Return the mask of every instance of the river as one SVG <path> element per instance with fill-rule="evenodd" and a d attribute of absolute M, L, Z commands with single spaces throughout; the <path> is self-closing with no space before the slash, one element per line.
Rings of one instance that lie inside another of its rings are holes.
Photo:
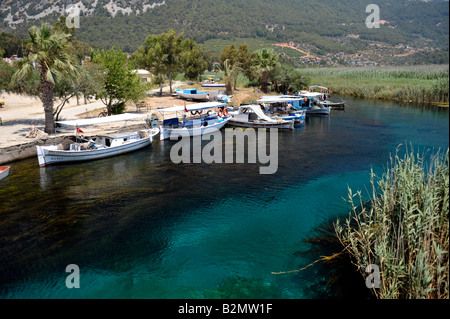
<path fill-rule="evenodd" d="M 210 298 L 275 298 L 292 299 L 315 298 L 309 288 L 314 278 L 295 280 L 293 275 L 276 276 L 272 272 L 293 270 L 306 266 L 306 261 L 296 253 L 305 237 L 330 217 L 348 215 L 348 208 L 343 198 L 347 197 L 348 188 L 364 190 L 368 186 L 370 169 L 381 175 L 397 148 L 403 153 L 407 143 L 419 152 L 445 150 L 449 147 L 449 110 L 407 105 L 400 105 L 393 102 L 347 98 L 349 106 L 346 111 L 333 111 L 330 117 L 310 118 L 303 127 L 279 133 L 279 164 L 277 174 L 259 175 L 259 164 L 174 164 L 170 159 L 170 151 L 175 142 L 155 142 L 151 147 L 137 152 L 99 161 L 39 168 L 36 157 L 11 164 L 10 177 L 0 182 L 0 298 L 142 298 L 149 299 Z M 80 268 L 80 289 L 66 288 L 66 267 L 71 263 Z"/>

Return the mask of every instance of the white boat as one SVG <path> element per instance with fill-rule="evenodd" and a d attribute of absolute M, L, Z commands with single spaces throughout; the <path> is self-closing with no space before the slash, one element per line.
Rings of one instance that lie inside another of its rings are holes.
<path fill-rule="evenodd" d="M 331 107 L 324 106 L 321 102 L 321 93 L 303 91 L 299 93 L 299 97 L 301 97 L 300 102 L 299 108 L 305 110 L 306 110 L 306 112 L 307 116 L 318 115 L 330 115 L 331 113 Z"/>
<path fill-rule="evenodd" d="M 300 110 L 295 108 L 294 105 L 299 103 L 300 98 L 293 96 L 265 96 L 260 99 L 256 102 L 265 105 L 265 113 L 269 116 L 274 119 L 293 120 L 297 124 L 304 124 L 306 116 L 306 110 Z"/>
<path fill-rule="evenodd" d="M 167 140 L 171 138 L 171 135 L 176 136 L 187 136 L 187 134 L 192 137 L 210 133 L 221 129 L 225 126 L 230 118 L 228 114 L 228 110 L 225 103 L 215 102 L 207 102 L 181 106 L 176 106 L 157 110 L 163 115 L 163 121 L 160 130 L 161 134 L 159 139 L 163 140 Z"/>
<path fill-rule="evenodd" d="M 251 105 L 241 105 L 237 112 L 233 113 L 232 117 L 227 124 L 238 127 L 257 128 L 267 128 L 290 129 L 294 129 L 294 119 L 288 120 L 278 119 L 274 119 L 265 114 L 261 106 L 253 104 Z"/>
<path fill-rule="evenodd" d="M 6 178 L 9 174 L 10 167 L 8 166 L 0 166 L 0 180 L 2 180 Z"/>
<path fill-rule="evenodd" d="M 330 88 L 317 85 L 315 85 L 309 87 L 309 92 L 318 93 L 319 100 L 320 102 L 319 103 L 325 107 L 330 107 L 334 109 L 345 109 L 346 106 L 346 102 L 342 100 L 340 101 L 333 101 L 329 100 L 331 97 L 330 92 Z"/>
<path fill-rule="evenodd" d="M 37 153 L 40 167 L 44 167 L 51 164 L 77 162 L 96 160 L 111 157 L 138 150 L 150 145 L 155 137 L 159 132 L 158 127 L 150 130 L 142 130 L 138 132 L 121 133 L 115 134 L 101 135 L 89 140 L 84 140 L 84 143 L 72 143 L 67 151 L 61 145 L 45 146 L 37 146 Z"/>
<path fill-rule="evenodd" d="M 197 101 L 204 101 L 206 102 L 213 101 L 217 100 L 218 94 L 219 96 L 219 91 L 207 92 L 200 92 L 196 89 L 177 89 L 176 92 L 178 96 L 179 97 L 183 99 Z"/>
<path fill-rule="evenodd" d="M 136 132 L 132 132 L 111 134 L 100 135 L 94 138 L 87 140 L 83 136 L 79 137 L 78 134 L 84 132 L 78 128 L 82 126 L 94 125 L 119 121 L 135 119 L 143 115 L 126 114 L 102 118 L 84 119 L 70 121 L 62 121 L 57 123 L 61 125 L 75 126 L 77 131 L 76 139 L 75 143 L 70 144 L 66 150 L 62 144 L 49 146 L 36 146 L 39 165 L 42 167 L 53 164 L 79 162 L 102 159 L 119 155 L 138 150 L 150 145 L 153 141 L 155 136 L 159 133 L 159 128 L 153 128 Z"/>
<path fill-rule="evenodd" d="M 305 91 L 301 91 L 298 95 L 292 96 L 288 95 L 272 96 L 264 96 L 257 102 L 260 103 L 289 102 L 292 103 L 292 107 L 297 110 L 302 110 L 306 111 L 306 116 L 321 115 L 331 115 L 331 107 L 324 106 L 321 102 L 321 93 Z"/>

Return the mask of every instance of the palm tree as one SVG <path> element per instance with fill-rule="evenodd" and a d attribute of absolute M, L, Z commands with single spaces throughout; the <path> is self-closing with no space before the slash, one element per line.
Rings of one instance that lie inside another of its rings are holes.
<path fill-rule="evenodd" d="M 45 132 L 52 135 L 55 131 L 53 105 L 54 107 L 54 90 L 57 79 L 71 74 L 76 75 L 76 68 L 72 63 L 68 48 L 68 38 L 72 35 L 59 32 L 54 32 L 50 24 L 45 23 L 39 28 L 34 26 L 29 29 L 29 33 L 31 40 L 27 48 L 28 54 L 20 63 L 19 68 L 13 76 L 12 81 L 16 82 L 21 80 L 38 68 L 40 75 L 40 98 L 43 104 L 45 115 Z"/>
<path fill-rule="evenodd" d="M 233 83 L 235 88 L 236 84 L 237 78 L 242 69 L 239 62 L 237 62 L 231 65 L 230 59 L 226 59 L 223 64 L 224 79 L 225 81 L 226 86 L 226 90 L 225 94 L 228 95 L 232 95 L 233 93 Z"/>
<path fill-rule="evenodd" d="M 258 74 L 260 74 L 261 80 L 261 88 L 264 93 L 268 93 L 268 76 L 269 72 L 275 68 L 278 64 L 278 56 L 273 50 L 269 50 L 265 48 L 257 51 L 253 59 L 253 67 Z"/>

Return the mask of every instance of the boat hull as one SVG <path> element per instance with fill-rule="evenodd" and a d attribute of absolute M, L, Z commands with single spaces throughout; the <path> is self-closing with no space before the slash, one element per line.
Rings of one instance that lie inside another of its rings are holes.
<path fill-rule="evenodd" d="M 39 163 L 40 167 L 44 167 L 49 165 L 65 163 L 83 162 L 102 159 L 116 156 L 139 150 L 152 144 L 153 139 L 156 134 L 152 134 L 151 136 L 117 146 L 99 149 L 91 150 L 72 151 L 58 150 L 56 146 L 48 146 L 46 147 L 36 146 Z"/>
<path fill-rule="evenodd" d="M 2 180 L 6 178 L 9 174 L 9 171 L 10 167 L 8 166 L 0 166 L 0 180 Z"/>
<path fill-rule="evenodd" d="M 346 107 L 346 103 L 344 102 L 322 102 L 321 104 L 325 107 L 330 107 L 334 109 L 344 109 Z"/>
<path fill-rule="evenodd" d="M 175 127 L 177 128 L 170 127 L 166 127 L 160 126 L 160 137 L 161 141 L 170 140 L 172 135 L 177 137 L 184 136 L 189 136 L 193 137 L 212 133 L 221 129 L 228 123 L 228 119 L 223 119 L 223 121 L 219 122 L 206 126 L 188 127 Z"/>
<path fill-rule="evenodd" d="M 288 129 L 293 129 L 294 127 L 294 121 L 289 121 L 287 124 L 285 121 L 281 123 L 265 122 L 249 122 L 230 119 L 228 122 L 229 125 L 237 127 L 254 128 L 267 128 Z"/>
<path fill-rule="evenodd" d="M 306 114 L 307 116 L 324 115 L 330 115 L 331 113 L 331 107 L 323 107 L 325 108 L 311 109 L 306 110 Z"/>
<path fill-rule="evenodd" d="M 216 100 L 218 96 L 218 91 L 213 92 L 198 94 L 192 94 L 180 92 L 177 92 L 177 94 L 180 98 L 188 100 L 201 101 L 207 102 Z"/>

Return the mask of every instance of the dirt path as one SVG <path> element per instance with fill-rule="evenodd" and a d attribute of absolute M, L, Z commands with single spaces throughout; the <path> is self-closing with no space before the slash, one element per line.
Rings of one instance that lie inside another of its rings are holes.
<path fill-rule="evenodd" d="M 315 56 L 314 56 L 309 53 L 299 49 L 297 47 L 291 46 L 287 43 L 276 43 L 278 44 L 273 44 L 271 45 L 282 47 L 287 47 L 294 50 L 298 51 L 304 54 L 305 54 L 304 58 L 315 58 Z"/>

